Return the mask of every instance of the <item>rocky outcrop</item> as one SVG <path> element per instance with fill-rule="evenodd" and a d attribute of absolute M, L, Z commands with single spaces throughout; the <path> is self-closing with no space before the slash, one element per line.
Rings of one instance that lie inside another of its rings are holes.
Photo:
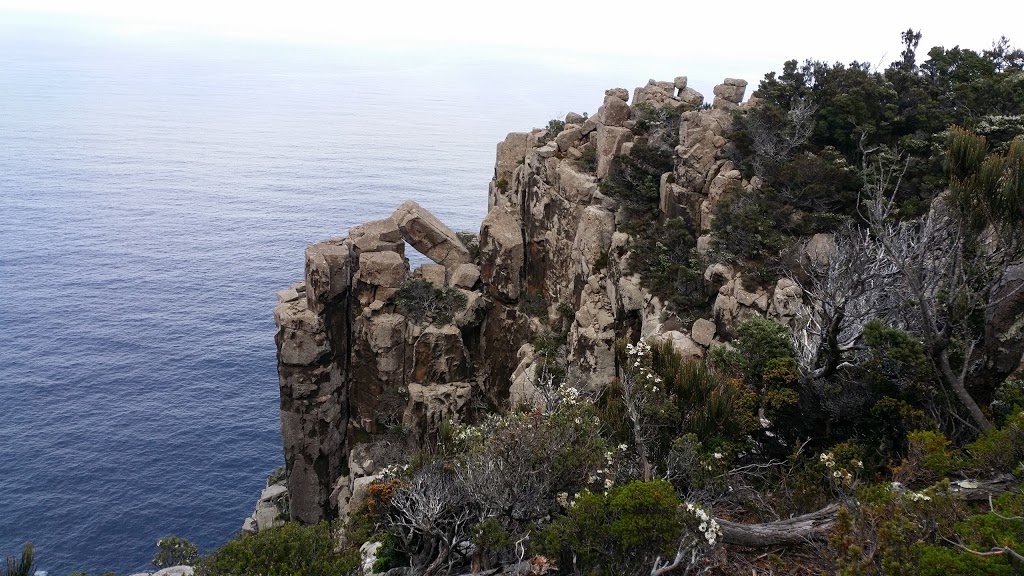
<path fill-rule="evenodd" d="M 347 236 L 314 244 L 306 250 L 306 280 L 281 291 L 276 313 L 282 432 L 286 461 L 289 516 L 307 523 L 349 513 L 365 496 L 368 485 L 385 466 L 404 463 L 413 449 L 433 445 L 444 421 L 474 421 L 480 406 L 544 406 L 547 382 L 541 380 L 550 357 L 537 351 L 536 338 L 564 337 L 558 348 L 566 381 L 599 389 L 614 380 L 619 372 L 613 345 L 618 339 L 663 341 L 687 358 L 701 359 L 710 348 L 734 339 L 739 322 L 762 315 L 790 327 L 805 321 L 807 294 L 790 278 L 753 282 L 741 270 L 722 262 L 709 265 L 702 278 L 711 311 L 683 319 L 646 289 L 643 278 L 630 268 L 632 239 L 621 227 L 623 213 L 619 201 L 603 194 L 599 185 L 618 157 L 629 155 L 636 145 L 654 145 L 655 139 L 633 133 L 635 115 L 650 107 L 682 108 L 673 168 L 660 179 L 660 218 L 689 215 L 700 253 L 708 254 L 714 207 L 737 189 L 757 190 L 758 181 L 747 181 L 727 156 L 726 145 L 734 108 L 741 107 L 747 82 L 728 79 L 716 88 L 713 108 L 698 109 L 704 97 L 688 87 L 685 76 L 671 82 L 652 81 L 630 93 L 624 89 L 609 89 L 595 116 L 567 115 L 565 129 L 510 133 L 499 145 L 475 259 L 452 230 L 414 201 L 404 202 L 390 217 L 351 228 Z M 833 256 L 836 246 L 827 234 L 810 240 L 804 257 L 817 264 Z M 251 525 L 273 524 L 271 506 L 281 503 L 279 489 L 267 489 Z M 436 318 L 416 312 L 438 308 L 437 293 L 461 303 L 451 314 Z M 432 261 L 410 272 L 406 244 Z M 1018 346 L 1016 324 L 1004 321 L 1007 346 Z M 410 279 L 431 285 L 429 290 L 410 293 Z M 594 159 L 594 168 L 581 161 L 585 153 Z"/>

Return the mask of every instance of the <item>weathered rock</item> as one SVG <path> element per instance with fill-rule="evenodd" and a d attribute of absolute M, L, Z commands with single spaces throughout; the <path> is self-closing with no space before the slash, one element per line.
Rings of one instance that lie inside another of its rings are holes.
<path fill-rule="evenodd" d="M 788 278 L 782 278 L 777 281 L 773 294 L 769 311 L 769 316 L 781 324 L 790 325 L 792 320 L 803 313 L 803 291 L 797 283 Z"/>
<path fill-rule="evenodd" d="M 504 140 L 497 145 L 497 154 L 495 170 L 495 179 L 500 180 L 511 181 L 514 169 L 524 161 L 526 154 L 529 149 L 529 133 L 517 132 L 513 132 L 508 134 Z"/>
<path fill-rule="evenodd" d="M 688 80 L 688 76 L 677 76 L 674 80 L 673 85 L 676 90 L 684 90 L 687 88 Z"/>
<path fill-rule="evenodd" d="M 446 285 L 446 271 L 445 267 L 439 264 L 423 264 L 417 268 L 420 278 L 429 283 L 436 288 L 444 288 Z M 473 266 L 470 264 L 465 264 L 459 266 Z"/>
<path fill-rule="evenodd" d="M 452 272 L 449 281 L 450 287 L 463 288 L 469 290 L 473 289 L 480 277 L 480 268 L 474 264 L 463 264 L 456 267 Z"/>
<path fill-rule="evenodd" d="M 341 240 L 331 240 L 310 245 L 305 250 L 305 277 L 307 305 L 310 310 L 319 314 L 349 290 L 351 278 L 351 251 L 348 242 Z"/>
<path fill-rule="evenodd" d="M 357 252 L 388 251 L 394 251 L 404 255 L 404 242 L 398 224 L 392 218 L 388 217 L 380 220 L 371 221 L 349 229 L 348 239 Z"/>
<path fill-rule="evenodd" d="M 359 287 L 359 300 L 365 306 L 376 300 L 388 300 L 401 286 L 408 276 L 408 265 L 405 259 L 395 252 L 364 252 L 358 256 L 358 270 L 356 277 Z"/>
<path fill-rule="evenodd" d="M 481 277 L 488 286 L 491 295 L 509 302 L 516 300 L 523 291 L 522 278 L 525 254 L 522 233 L 518 219 L 504 208 L 496 207 L 488 213 L 481 226 L 480 239 L 481 263 Z"/>
<path fill-rule="evenodd" d="M 567 124 L 578 124 L 582 125 L 586 120 L 583 116 L 574 112 L 570 112 L 565 115 L 564 122 Z"/>
<path fill-rule="evenodd" d="M 577 273 L 583 278 L 588 278 L 594 271 L 596 264 L 603 258 L 607 264 L 607 254 L 610 247 L 612 234 L 615 228 L 615 216 L 607 210 L 598 206 L 589 206 L 584 209 L 572 247 L 572 257 L 574 261 Z"/>
<path fill-rule="evenodd" d="M 719 85 L 714 88 L 715 101 L 713 107 L 717 109 L 731 109 L 736 107 L 743 99 L 747 83 L 745 80 L 739 79 L 726 78 L 723 84 Z"/>
<path fill-rule="evenodd" d="M 819 233 L 812 236 L 805 246 L 805 253 L 809 262 L 813 268 L 823 270 L 827 268 L 832 258 L 836 252 L 836 245 L 832 234 L 826 233 Z"/>
<path fill-rule="evenodd" d="M 700 360 L 704 355 L 704 349 L 696 342 L 686 335 L 678 331 L 668 331 L 661 335 L 657 341 L 670 343 L 674 351 L 679 354 L 685 359 Z"/>
<path fill-rule="evenodd" d="M 624 89 L 614 89 L 622 91 L 606 95 L 604 102 L 597 112 L 595 116 L 599 124 L 607 126 L 621 126 L 630 118 L 630 106 L 625 102 L 628 98 L 628 92 Z M 622 97 L 623 92 L 626 96 Z"/>
<path fill-rule="evenodd" d="M 299 365 L 313 365 L 331 352 L 331 346 L 323 319 L 308 308 L 305 299 L 298 299 L 280 304 L 274 310 L 275 321 L 278 328 L 275 338 L 278 349 L 278 359 L 282 364 Z"/>
<path fill-rule="evenodd" d="M 403 426 L 412 431 L 413 443 L 418 446 L 425 447 L 436 446 L 439 429 L 444 421 L 458 422 L 462 419 L 462 415 L 473 394 L 473 384 L 459 382 L 457 383 L 424 385 L 417 383 L 409 383 L 409 402 L 403 415 Z"/>
<path fill-rule="evenodd" d="M 454 232 L 431 213 L 409 199 L 396 209 L 391 218 L 397 222 L 404 239 L 418 251 L 435 262 L 449 268 L 471 261 L 468 250 Z"/>
<path fill-rule="evenodd" d="M 463 344 L 460 331 L 455 325 L 435 326 L 431 325 L 425 328 L 415 339 L 413 346 L 413 356 L 411 368 L 408 376 L 413 382 L 424 383 L 444 383 L 464 380 L 469 377 L 469 369 L 468 354 Z"/>
<path fill-rule="evenodd" d="M 607 176 L 612 158 L 621 153 L 622 146 L 626 143 L 632 141 L 632 133 L 629 129 L 625 128 L 606 125 L 600 125 L 597 130 L 596 145 L 597 161 L 597 175 L 599 179 Z"/>
<path fill-rule="evenodd" d="M 582 134 L 581 130 L 579 126 L 566 126 L 554 139 L 556 145 L 559 152 L 565 152 L 580 141 Z"/>
<path fill-rule="evenodd" d="M 694 323 L 691 330 L 691 337 L 694 342 L 704 347 L 710 346 L 716 334 L 717 328 L 714 322 L 699 317 Z"/>
<path fill-rule="evenodd" d="M 1024 289 L 1020 288 L 1024 280 L 1024 262 L 1011 265 L 1007 268 L 999 282 L 992 291 L 990 299 L 994 304 L 986 310 L 985 337 L 985 344 L 988 363 L 997 374 L 1004 376 L 1011 373 L 1022 362 L 1024 353 Z"/>

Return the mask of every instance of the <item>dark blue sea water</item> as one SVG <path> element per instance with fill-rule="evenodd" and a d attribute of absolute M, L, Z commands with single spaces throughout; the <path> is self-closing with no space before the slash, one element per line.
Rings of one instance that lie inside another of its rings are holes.
<path fill-rule="evenodd" d="M 456 229 L 476 229 L 486 210 L 486 185 L 493 171 L 495 145 L 508 131 L 529 129 L 570 110 L 594 112 L 607 86 L 640 84 L 647 78 L 550 69 L 511 61 L 423 55 L 371 57 L 350 53 L 247 48 L 215 51 L 94 42 L 67 46 L 55 41 L 0 42 L 0 555 L 18 553 L 25 541 L 35 542 L 39 567 L 54 576 L 76 570 L 129 572 L 147 568 L 158 537 L 174 534 L 193 540 L 206 552 L 233 536 L 251 510 L 268 473 L 282 463 L 272 314 L 274 291 L 302 277 L 302 248 L 310 242 L 345 233 L 351 225 L 388 214 L 405 198 L 414 198 Z"/>

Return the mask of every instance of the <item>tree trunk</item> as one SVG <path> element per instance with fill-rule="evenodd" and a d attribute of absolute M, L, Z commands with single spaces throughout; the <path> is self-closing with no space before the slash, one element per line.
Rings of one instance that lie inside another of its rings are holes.
<path fill-rule="evenodd" d="M 728 544 L 750 547 L 764 547 L 782 545 L 794 545 L 803 543 L 809 540 L 824 538 L 834 524 L 836 515 L 840 506 L 837 502 L 818 511 L 781 521 L 759 524 L 741 524 L 719 519 L 716 519 L 722 530 L 723 541 Z"/>

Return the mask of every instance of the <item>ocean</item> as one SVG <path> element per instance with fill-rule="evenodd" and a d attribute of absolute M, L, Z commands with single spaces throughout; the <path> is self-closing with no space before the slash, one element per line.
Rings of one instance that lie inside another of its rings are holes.
<path fill-rule="evenodd" d="M 0 556 L 19 554 L 24 542 L 35 543 L 38 568 L 56 576 L 75 571 L 127 573 L 149 569 L 158 538 L 171 534 L 190 539 L 206 553 L 235 535 L 251 512 L 268 473 L 282 464 L 272 309 L 275 291 L 302 278 L 304 245 L 346 232 L 350 226 L 387 215 L 403 200 L 413 198 L 455 229 L 476 230 L 486 211 L 486 189 L 493 172 L 495 145 L 507 132 L 528 130 L 571 111 L 594 113 L 607 87 L 643 84 L 646 78 L 588 68 L 575 71 L 527 62 L 453 55 L 368 55 L 354 52 L 243 46 L 223 50 L 98 41 L 65 43 L 52 39 L 0 43 L 0 508 Z"/>

